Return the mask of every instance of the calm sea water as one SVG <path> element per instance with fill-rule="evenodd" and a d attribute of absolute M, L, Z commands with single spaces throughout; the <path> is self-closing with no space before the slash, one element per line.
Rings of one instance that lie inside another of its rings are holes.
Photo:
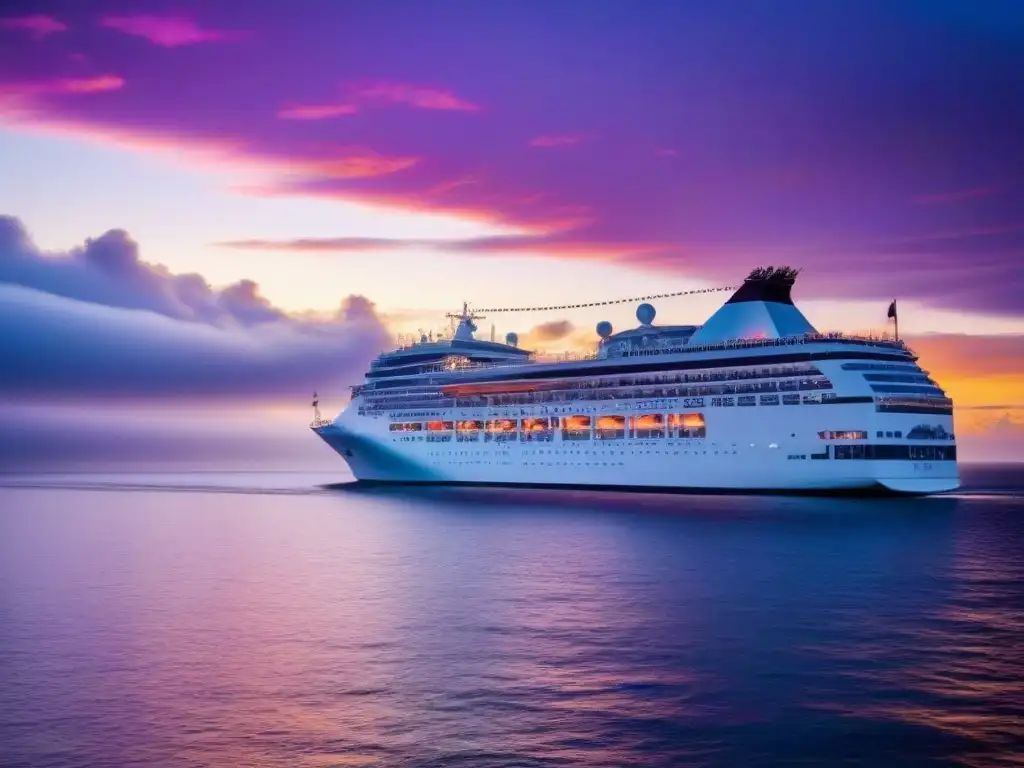
<path fill-rule="evenodd" d="M 6 766 L 497 766 L 1024 765 L 1024 468 L 965 468 L 965 488 L 953 496 L 913 500 L 859 500 L 733 496 L 679 496 L 464 489 L 356 490 L 325 487 L 334 477 L 287 473 L 0 476 L 0 764 Z"/>

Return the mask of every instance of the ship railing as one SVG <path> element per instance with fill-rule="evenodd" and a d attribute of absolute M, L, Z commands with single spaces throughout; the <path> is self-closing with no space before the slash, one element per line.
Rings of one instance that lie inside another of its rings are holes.
<path fill-rule="evenodd" d="M 672 354 L 687 354 L 744 349 L 790 346 L 825 342 L 893 348 L 913 354 L 912 350 L 902 341 L 880 336 L 846 334 L 837 332 L 829 333 L 813 333 L 768 339 L 742 339 L 730 340 L 713 344 L 674 346 L 650 346 L 630 345 L 624 348 L 608 349 L 608 357 L 625 357 Z"/>
<path fill-rule="evenodd" d="M 913 350 L 903 341 L 881 336 L 847 334 L 838 332 L 815 333 L 768 339 L 738 339 L 711 344 L 675 346 L 631 346 L 617 349 L 610 348 L 605 352 L 609 358 L 700 353 L 776 347 L 789 347 L 815 343 L 833 343 L 890 348 L 914 355 Z M 592 361 L 600 358 L 600 350 L 588 352 L 571 352 L 555 354 L 545 354 L 535 353 L 522 360 L 493 362 L 466 361 L 455 364 L 442 362 L 422 369 L 415 375 L 436 374 L 482 370 L 497 370 L 520 367 L 527 365 Z M 362 391 L 362 384 L 352 387 L 353 396 Z M 441 384 L 441 380 L 431 379 L 424 383 Z"/>

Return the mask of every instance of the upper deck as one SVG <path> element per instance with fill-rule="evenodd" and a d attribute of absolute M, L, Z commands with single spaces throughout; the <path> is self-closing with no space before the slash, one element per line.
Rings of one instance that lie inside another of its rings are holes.
<path fill-rule="evenodd" d="M 513 362 L 476 362 L 457 357 L 444 358 L 423 370 L 406 373 L 396 372 L 385 380 L 369 379 L 367 384 L 352 387 L 354 396 L 367 388 L 386 388 L 490 381 L 597 376 L 620 373 L 698 369 L 711 367 L 793 363 L 826 360 L 872 360 L 913 363 L 918 358 L 904 342 L 865 336 L 828 333 L 785 338 L 736 340 L 714 344 L 675 347 L 665 346 L 636 346 L 625 348 L 612 355 L 602 355 L 599 351 L 546 356 L 531 354 Z"/>
<path fill-rule="evenodd" d="M 458 326 L 452 339 L 421 341 L 381 356 L 371 367 L 364 384 L 353 388 L 354 395 L 364 390 L 464 382 L 597 376 L 617 373 L 697 369 L 712 366 L 740 366 L 754 364 L 784 364 L 830 359 L 914 362 L 918 357 L 900 340 L 882 337 L 818 332 L 793 304 L 789 294 L 798 272 L 788 268 L 754 270 L 735 293 L 703 326 L 685 325 L 654 326 L 655 308 L 643 303 L 637 309 L 638 327 L 614 334 L 608 322 L 597 323 L 598 341 L 590 352 L 542 355 L 518 348 L 516 334 L 509 334 L 504 344 L 473 339 L 475 316 L 464 306 Z"/>

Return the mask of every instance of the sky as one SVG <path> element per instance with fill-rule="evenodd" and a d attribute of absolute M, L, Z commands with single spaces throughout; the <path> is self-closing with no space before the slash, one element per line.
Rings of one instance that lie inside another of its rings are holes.
<path fill-rule="evenodd" d="M 0 422 L 19 435 L 48 413 L 92 436 L 97 413 L 188 413 L 185 422 L 239 428 L 238 412 L 281 427 L 281 408 L 295 407 L 296 429 L 313 388 L 339 409 L 368 362 L 401 332 L 440 328 L 464 300 L 481 307 L 565 304 L 735 284 L 754 266 L 785 263 L 802 268 L 794 297 L 819 330 L 885 331 L 888 302 L 899 299 L 900 331 L 957 403 L 957 427 L 968 459 L 1024 459 L 1024 6 L 1015 0 L 835 0 L 562 1 L 558 3 L 297 0 L 289 4 L 202 0 L 7 0 L 0 12 L 0 348 Z M 480 323 L 544 349 L 585 348 L 599 319 L 621 328 L 635 324 L 629 304 L 572 313 L 494 314 Z M 726 295 L 716 293 L 658 302 L 659 322 L 701 323 Z"/>

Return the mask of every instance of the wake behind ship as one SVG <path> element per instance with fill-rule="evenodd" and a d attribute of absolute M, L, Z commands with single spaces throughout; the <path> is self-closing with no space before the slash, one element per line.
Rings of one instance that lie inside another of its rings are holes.
<path fill-rule="evenodd" d="M 361 385 L 353 387 L 351 403 L 331 422 L 315 420 L 311 428 L 345 459 L 357 479 L 382 482 L 483 484 L 766 491 L 880 491 L 925 495 L 959 487 L 952 401 L 917 363 L 917 357 L 902 341 L 818 333 L 791 301 L 797 270 L 771 267 L 754 270 L 723 306 L 702 326 L 655 326 L 653 306 L 641 303 L 637 311 L 639 327 L 613 334 L 610 323 L 600 322 L 595 354 L 547 361 L 519 347 L 514 333 L 502 343 L 474 339 L 476 317 L 465 306 L 451 339 L 422 339 L 376 358 Z"/>

